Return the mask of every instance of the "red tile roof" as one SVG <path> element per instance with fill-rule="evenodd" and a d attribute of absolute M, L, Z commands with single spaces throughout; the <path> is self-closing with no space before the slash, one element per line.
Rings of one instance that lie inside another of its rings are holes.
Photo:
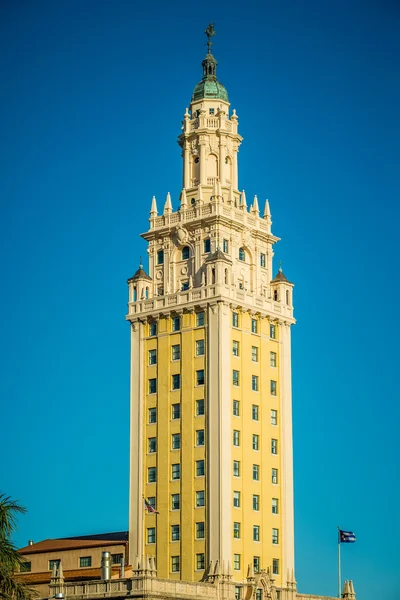
<path fill-rule="evenodd" d="M 119 539 L 111 540 L 113 539 L 88 539 L 88 537 L 82 538 L 47 539 L 19 549 L 19 552 L 24 555 L 55 551 L 67 550 L 83 548 L 102 547 L 114 545 L 127 545 L 128 541 Z"/>

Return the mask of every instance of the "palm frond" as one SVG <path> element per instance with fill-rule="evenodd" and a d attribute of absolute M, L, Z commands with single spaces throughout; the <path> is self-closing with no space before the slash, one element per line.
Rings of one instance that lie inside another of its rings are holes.
<path fill-rule="evenodd" d="M 12 499 L 4 494 L 0 494 L 0 535 L 7 537 L 16 529 L 17 515 L 26 513 L 26 508 L 22 506 Z"/>

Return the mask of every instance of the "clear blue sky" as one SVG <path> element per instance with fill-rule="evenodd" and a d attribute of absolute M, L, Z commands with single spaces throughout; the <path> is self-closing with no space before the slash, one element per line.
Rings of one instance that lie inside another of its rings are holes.
<path fill-rule="evenodd" d="M 295 309 L 298 322 L 293 331 L 293 379 L 297 580 L 302 592 L 336 594 L 336 525 L 356 531 L 357 543 L 343 547 L 343 577 L 354 579 L 359 600 L 398 599 L 400 592 L 398 573 L 399 505 L 398 278 L 400 47 L 400 5 L 394 0 L 219 2 L 212 5 L 175 2 L 3 0 L 0 7 L 1 129 L 1 375 L 0 382 L 2 432 L 1 489 L 26 505 L 29 513 L 21 519 L 16 542 L 128 528 L 129 327 L 124 320 L 127 298 L 126 279 L 133 274 L 146 247 L 138 236 L 146 227 L 153 193 L 161 206 L 169 190 L 176 209 L 181 186 L 181 158 L 176 139 L 193 87 L 201 77 L 205 26 L 214 19 L 217 32 L 214 46 L 219 78 L 226 85 L 245 140 L 240 151 L 239 179 L 249 198 L 270 199 L 274 233 L 282 238 L 275 251 L 288 278 L 295 282 Z"/>

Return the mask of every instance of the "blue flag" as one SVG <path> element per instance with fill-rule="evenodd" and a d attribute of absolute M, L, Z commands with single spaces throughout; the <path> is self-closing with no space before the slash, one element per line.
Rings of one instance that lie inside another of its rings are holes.
<path fill-rule="evenodd" d="M 349 531 L 339 530 L 339 542 L 342 543 L 353 543 L 356 541 L 356 537 L 354 533 Z"/>

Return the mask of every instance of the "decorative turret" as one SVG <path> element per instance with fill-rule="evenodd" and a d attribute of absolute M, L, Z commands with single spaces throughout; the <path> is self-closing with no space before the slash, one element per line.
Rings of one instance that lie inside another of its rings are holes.
<path fill-rule="evenodd" d="M 153 296 L 152 289 L 152 279 L 145 271 L 143 267 L 142 261 L 142 257 L 140 257 L 140 262 L 139 267 L 133 276 L 129 279 L 127 281 L 129 288 L 129 296 L 130 302 L 134 302 L 152 297 Z"/>
<path fill-rule="evenodd" d="M 282 302 L 288 306 L 292 306 L 292 292 L 294 284 L 287 280 L 287 279 L 283 273 L 281 265 L 277 274 L 271 282 L 271 286 L 272 298 L 275 302 Z"/>
<path fill-rule="evenodd" d="M 355 600 L 356 597 L 354 587 L 352 580 L 345 580 L 343 588 L 342 597 L 343 598 L 347 600 Z"/>
<path fill-rule="evenodd" d="M 240 201 L 240 208 L 243 210 L 247 210 L 247 204 L 245 190 L 243 190 L 241 194 Z"/>
<path fill-rule="evenodd" d="M 159 214 L 158 213 L 155 195 L 152 198 L 152 200 L 150 213 L 150 217 L 155 217 Z"/>

